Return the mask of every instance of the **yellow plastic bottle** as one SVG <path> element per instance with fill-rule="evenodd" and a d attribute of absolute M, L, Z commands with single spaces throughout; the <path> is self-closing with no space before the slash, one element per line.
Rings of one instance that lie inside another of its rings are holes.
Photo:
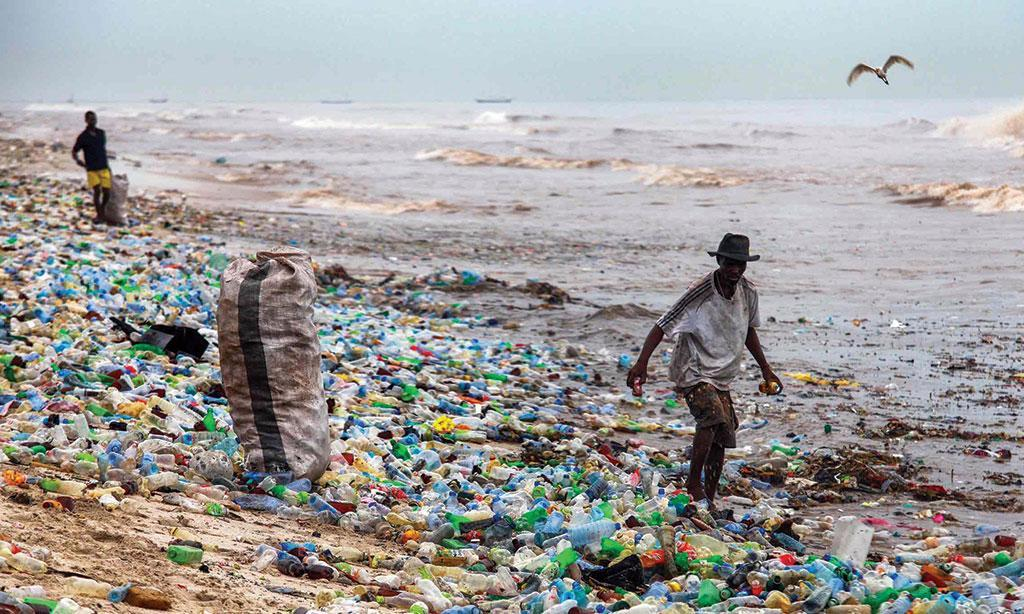
<path fill-rule="evenodd" d="M 779 591 L 771 591 L 765 599 L 764 603 L 764 607 L 767 608 L 779 609 L 788 614 L 792 609 L 792 605 L 787 595 Z"/>

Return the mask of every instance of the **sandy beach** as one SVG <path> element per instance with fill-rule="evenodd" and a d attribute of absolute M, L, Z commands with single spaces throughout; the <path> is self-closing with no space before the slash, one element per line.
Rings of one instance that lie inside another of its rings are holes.
<path fill-rule="evenodd" d="M 936 116 L 895 125 L 888 114 L 913 116 L 913 108 L 859 115 L 856 122 L 823 128 L 831 113 L 793 119 L 813 105 L 802 102 L 763 110 L 728 104 L 725 124 L 701 123 L 705 109 L 688 110 L 694 123 L 678 133 L 649 119 L 658 109 L 623 118 L 621 109 L 571 110 L 534 109 L 490 115 L 474 111 L 392 109 L 391 114 L 357 110 L 353 118 L 321 117 L 300 109 L 283 122 L 281 109 L 247 108 L 234 116 L 267 115 L 240 126 L 211 111 L 99 111 L 117 152 L 115 168 L 133 181 L 131 216 L 143 224 L 115 230 L 85 224 L 86 208 L 41 202 L 31 212 L 3 209 L 8 221 L 68 217 L 65 235 L 94 243 L 143 231 L 146 236 L 238 256 L 280 243 L 308 249 L 320 267 L 339 265 L 367 285 L 454 269 L 472 271 L 490 280 L 477 286 L 433 289 L 439 303 L 456 304 L 465 316 L 494 320 L 493 326 L 459 332 L 491 340 L 572 347 L 590 378 L 582 396 L 614 404 L 618 412 L 646 424 L 679 424 L 680 428 L 606 433 L 619 444 L 635 439 L 675 457 L 690 445 L 685 408 L 668 408 L 667 345 L 656 358 L 646 400 L 631 398 L 619 357 L 635 357 L 648 327 L 713 261 L 706 255 L 724 231 L 745 232 L 762 259 L 747 270 L 761 292 L 761 342 L 787 389 L 774 399 L 755 394 L 760 375 L 752 362 L 734 390 L 742 420 L 767 422 L 740 434 L 740 447 L 781 443 L 808 450 L 861 448 L 902 459 L 914 469 L 913 482 L 939 486 L 943 494 L 927 497 L 866 486 L 796 504 L 805 517 L 870 516 L 901 526 L 874 543 L 879 552 L 937 524 L 962 537 L 983 523 L 1021 534 L 1024 353 L 1023 203 L 1013 135 L 973 138 L 994 105 L 976 102 L 949 109 L 918 104 Z M 18 502 L 9 486 L 0 500 L 4 534 L 19 542 L 48 547 L 66 572 L 93 573 L 101 559 L 109 582 L 148 582 L 174 596 L 176 612 L 211 612 L 312 607 L 322 583 L 263 575 L 248 568 L 254 546 L 271 540 L 312 539 L 394 555 L 402 549 L 393 539 L 244 512 L 211 521 L 138 496 L 137 511 L 108 512 L 92 504 L 60 517 L 38 507 L 40 492 Z M 23 106 L 0 114 L 0 179 L 59 181 L 51 190 L 89 199 L 66 150 L 78 112 Z M 169 576 L 162 553 L 173 527 L 189 527 L 211 546 L 209 571 L 182 567 Z M 1003 460 L 964 451 L 974 448 L 1009 451 Z M 52 573 L 39 582 L 58 592 L 63 580 Z M 452 115 L 469 115 L 468 127 L 454 128 Z M 880 138 L 876 128 L 894 125 L 895 137 Z M 573 417 L 581 431 L 595 432 L 595 425 Z M 824 144 L 834 137 L 843 145 L 830 153 Z M 807 545 L 823 550 L 825 540 L 810 538 Z M 46 474 L 45 467 L 28 467 L 26 474 Z M 853 159 L 877 153 L 871 164 Z M 360 594 L 352 582 L 339 589 Z M 331 159 L 331 147 L 347 153 Z"/>

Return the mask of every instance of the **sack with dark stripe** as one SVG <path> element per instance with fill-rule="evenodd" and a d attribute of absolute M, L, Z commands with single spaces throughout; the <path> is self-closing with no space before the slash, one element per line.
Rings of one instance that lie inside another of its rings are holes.
<path fill-rule="evenodd" d="M 243 259 L 234 260 L 223 272 L 218 312 L 219 345 L 222 377 L 237 435 L 246 455 L 246 469 L 259 472 L 292 472 L 295 478 L 317 479 L 326 469 L 329 459 L 329 435 L 327 410 L 320 369 L 321 351 L 312 315 L 317 288 L 309 253 L 291 248 L 281 247 L 257 254 L 256 263 Z"/>

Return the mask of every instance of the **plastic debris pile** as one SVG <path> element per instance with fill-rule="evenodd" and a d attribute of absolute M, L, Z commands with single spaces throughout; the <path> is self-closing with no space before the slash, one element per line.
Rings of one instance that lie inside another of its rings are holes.
<path fill-rule="evenodd" d="M 110 316 L 194 326 L 213 340 L 218 278 L 229 258 L 194 241 L 120 230 L 85 239 L 69 221 L 41 214 L 41 204 L 70 210 L 80 206 L 61 184 L 6 181 L 0 187 L 7 236 L 0 243 L 0 460 L 5 494 L 43 493 L 44 507 L 71 511 L 82 503 L 131 512 L 147 496 L 197 515 L 271 514 L 321 527 L 322 542 L 261 544 L 246 563 L 255 571 L 316 580 L 322 588 L 311 606 L 327 613 L 390 607 L 420 613 L 668 611 L 953 612 L 960 608 L 1023 611 L 1024 544 L 993 528 L 981 528 L 972 540 L 957 540 L 939 525 L 907 534 L 914 542 L 872 551 L 874 526 L 855 519 L 799 516 L 793 511 L 838 490 L 912 490 L 904 462 L 893 456 L 880 463 L 862 450 L 819 450 L 812 453 L 778 443 L 743 450 L 726 464 L 724 505 L 734 509 L 713 514 L 693 506 L 681 488 L 688 466 L 682 451 L 660 451 L 639 439 L 615 440 L 613 433 L 686 432 L 619 413 L 630 400 L 592 386 L 585 350 L 473 338 L 498 324 L 492 319 L 432 307 L 431 285 L 482 283 L 479 276 L 445 272 L 422 283 L 400 279 L 370 286 L 335 271 L 324 278 L 317 313 L 332 434 L 330 469 L 315 483 L 282 474 L 247 474 L 219 379 L 216 343 L 200 361 L 125 340 L 106 320 Z M 68 586 L 73 598 L 122 601 L 156 609 L 172 608 L 166 597 L 149 589 L 80 578 Z M 91 612 L 68 597 L 50 599 L 40 587 L 26 586 L 0 595 L 0 611 Z M 51 553 L 0 537 L 0 574 L 46 575 Z M 179 532 L 165 554 L 174 565 L 199 565 L 204 561 L 203 535 Z M 387 544 L 378 554 L 343 545 L 343 530 L 363 533 Z"/>

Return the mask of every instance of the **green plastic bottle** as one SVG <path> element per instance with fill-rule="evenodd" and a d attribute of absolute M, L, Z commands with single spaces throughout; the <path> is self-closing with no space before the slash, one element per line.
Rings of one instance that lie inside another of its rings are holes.
<path fill-rule="evenodd" d="M 397 440 L 392 439 L 392 452 L 396 458 L 404 460 L 411 460 L 411 454 L 408 449 L 408 447 Z"/>
<path fill-rule="evenodd" d="M 420 395 L 420 391 L 415 385 L 411 384 L 405 384 L 403 388 L 401 399 L 406 402 L 410 402 L 416 399 Z"/>
<path fill-rule="evenodd" d="M 572 548 L 566 548 L 557 554 L 554 560 L 558 565 L 560 572 L 564 573 L 567 568 L 579 559 L 579 553 Z"/>
<path fill-rule="evenodd" d="M 31 597 L 27 597 L 22 600 L 27 606 L 38 606 L 52 612 L 57 607 L 58 603 L 57 601 L 44 598 Z"/>
<path fill-rule="evenodd" d="M 936 591 L 936 589 L 921 583 L 916 583 L 904 589 L 904 591 L 911 595 L 915 599 L 930 600 Z"/>
<path fill-rule="evenodd" d="M 892 588 L 887 588 L 868 596 L 863 599 L 863 603 L 870 605 L 873 612 L 877 612 L 881 605 L 886 602 L 896 599 L 900 593 Z"/>
<path fill-rule="evenodd" d="M 684 552 L 677 552 L 674 558 L 677 569 L 679 573 L 685 572 L 689 570 L 689 558 L 688 553 Z"/>
<path fill-rule="evenodd" d="M 773 452 L 780 452 L 787 456 L 794 456 L 799 453 L 799 449 L 795 447 L 786 446 L 777 443 L 772 445 L 771 448 Z"/>
<path fill-rule="evenodd" d="M 203 550 L 189 546 L 177 545 L 169 545 L 167 551 L 167 558 L 172 561 L 180 565 L 188 565 L 201 562 L 204 554 Z"/>
<path fill-rule="evenodd" d="M 532 529 L 535 523 L 539 521 L 547 518 L 547 513 L 545 509 L 539 507 L 531 510 L 522 515 L 516 522 L 516 526 L 518 530 L 528 530 Z"/>
<path fill-rule="evenodd" d="M 105 417 L 111 415 L 111 412 L 99 405 L 94 403 L 90 403 L 86 405 L 86 410 L 95 415 L 101 417 Z"/>
<path fill-rule="evenodd" d="M 602 558 L 606 558 L 613 559 L 618 557 L 624 550 L 624 546 L 618 542 L 608 537 L 602 537 L 601 542 L 601 549 L 599 553 Z"/>
<path fill-rule="evenodd" d="M 721 601 L 721 591 L 711 579 L 704 579 L 699 586 L 697 602 L 700 607 L 709 607 Z"/>
<path fill-rule="evenodd" d="M 462 524 L 472 522 L 470 519 L 464 516 L 454 514 L 449 512 L 445 514 L 446 520 L 453 525 L 455 529 L 457 534 L 461 534 L 462 532 L 461 528 Z"/>
<path fill-rule="evenodd" d="M 690 498 L 687 494 L 683 493 L 672 497 L 669 501 L 669 505 L 676 509 L 677 512 L 681 512 L 685 506 L 690 503 Z"/>

